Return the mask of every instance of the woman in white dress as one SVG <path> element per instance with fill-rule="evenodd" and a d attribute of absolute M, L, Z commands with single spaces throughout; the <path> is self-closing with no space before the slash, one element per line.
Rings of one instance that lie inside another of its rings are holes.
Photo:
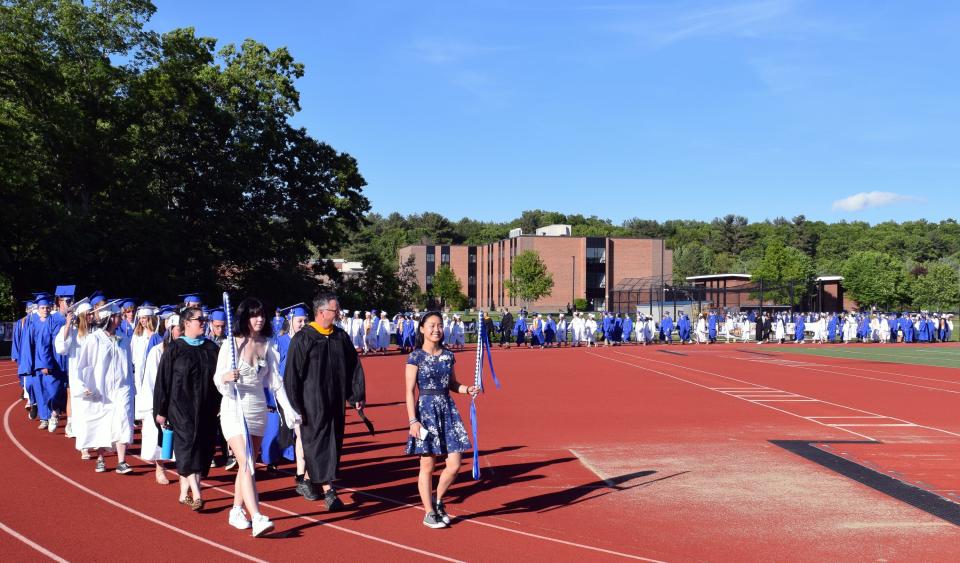
<path fill-rule="evenodd" d="M 162 458 L 160 430 L 154 419 L 153 408 L 153 399 L 158 370 L 163 352 L 169 343 L 179 338 L 182 334 L 179 324 L 179 315 L 173 314 L 164 321 L 166 330 L 162 342 L 156 345 L 146 353 L 146 357 L 142 365 L 143 373 L 137 384 L 136 409 L 135 417 L 142 420 L 141 435 L 141 451 L 138 457 L 147 462 L 153 461 L 155 465 L 155 481 L 159 484 L 164 485 L 169 484 Z"/>
<path fill-rule="evenodd" d="M 66 316 L 66 322 L 55 337 L 54 346 L 56 353 L 68 356 L 68 386 L 69 400 L 67 406 L 67 420 L 65 428 L 65 434 L 67 438 L 75 438 L 76 434 L 75 428 L 79 429 L 82 425 L 86 416 L 84 409 L 86 401 L 81 400 L 73 401 L 72 393 L 82 394 L 82 386 L 77 376 L 77 362 L 81 348 L 90 332 L 90 327 L 93 320 L 90 304 L 84 303 L 76 307 L 75 312 L 68 312 Z M 88 460 L 90 456 L 86 449 L 81 449 L 81 459 Z"/>
<path fill-rule="evenodd" d="M 596 346 L 595 335 L 597 330 L 598 324 L 593 313 L 590 313 L 587 320 L 584 325 L 584 334 L 583 336 L 587 347 Z"/>
<path fill-rule="evenodd" d="M 252 532 L 255 538 L 273 529 L 273 523 L 264 515 L 260 513 L 254 475 L 250 472 L 245 441 L 245 426 L 250 438 L 253 452 L 259 451 L 267 421 L 268 411 L 264 388 L 270 388 L 287 418 L 286 424 L 292 429 L 302 421 L 288 401 L 278 369 L 278 358 L 269 342 L 272 333 L 270 325 L 266 323 L 266 309 L 258 299 L 248 298 L 241 302 L 237 310 L 233 348 L 227 340 L 220 349 L 214 380 L 223 397 L 221 402 L 220 417 L 222 433 L 238 461 L 238 472 L 235 483 L 234 504 L 228 518 L 229 524 L 239 529 L 253 528 Z M 232 366 L 232 350 L 236 351 L 236 370 Z M 244 504 L 251 515 L 251 520 L 247 519 L 243 509 Z"/>
<path fill-rule="evenodd" d="M 782 316 L 778 314 L 774 321 L 774 338 L 778 343 L 783 344 L 785 340 L 786 336 L 786 327 L 785 322 Z"/>
<path fill-rule="evenodd" d="M 75 394 L 79 392 L 78 401 L 87 401 L 83 408 L 86 415 L 84 423 L 80 429 L 75 429 L 78 449 L 88 448 L 97 450 L 98 456 L 95 472 L 106 472 L 103 452 L 112 447 L 116 449 L 118 460 L 116 472 L 120 474 L 128 474 L 133 470 L 125 461 L 126 450 L 133 437 L 133 404 L 134 398 L 132 366 L 130 360 L 129 340 L 117 332 L 121 317 L 117 300 L 96 308 L 94 318 L 99 329 L 88 336 L 80 350 L 77 362 L 77 373 L 80 386 Z"/>

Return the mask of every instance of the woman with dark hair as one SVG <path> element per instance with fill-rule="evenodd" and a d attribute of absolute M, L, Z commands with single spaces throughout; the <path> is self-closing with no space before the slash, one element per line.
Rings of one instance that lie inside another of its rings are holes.
<path fill-rule="evenodd" d="M 455 355 L 443 346 L 443 326 L 440 312 L 427 312 L 420 320 L 414 351 L 408 357 L 405 374 L 406 386 L 406 401 L 410 428 L 405 453 L 420 456 L 419 492 L 426 514 L 422 524 L 431 528 L 443 528 L 450 523 L 442 498 L 457 476 L 461 460 L 461 452 L 471 450 L 470 440 L 454 401 L 449 396 L 450 391 L 476 396 L 478 387 L 459 384 L 454 373 Z M 445 466 L 438 480 L 434 499 L 432 478 L 436 460 L 439 456 L 446 456 Z M 419 397 L 415 399 L 414 389 L 419 390 Z"/>
<path fill-rule="evenodd" d="M 238 306 L 234 343 L 224 342 L 219 351 L 214 380 L 221 394 L 220 417 L 222 432 L 237 460 L 238 470 L 235 483 L 234 504 L 228 518 L 229 525 L 242 530 L 252 528 L 252 536 L 257 537 L 273 529 L 274 525 L 266 516 L 260 513 L 254 474 L 250 473 L 245 440 L 249 432 L 253 452 L 259 451 L 267 420 L 268 411 L 264 388 L 268 387 L 274 394 L 288 420 L 288 427 L 292 429 L 300 420 L 288 401 L 278 369 L 278 357 L 273 347 L 268 344 L 273 329 L 267 321 L 266 309 L 257 298 L 246 298 Z M 236 368 L 232 367 L 234 350 L 236 354 Z M 244 504 L 251 517 L 249 521 L 244 511 Z"/>
<path fill-rule="evenodd" d="M 180 502 L 199 512 L 203 507 L 200 491 L 200 480 L 208 471 L 213 458 L 220 397 L 213 380 L 219 350 L 216 344 L 204 338 L 205 319 L 200 308 L 190 307 L 181 312 L 178 326 L 183 334 L 166 345 L 159 364 L 154 392 L 153 411 L 158 425 L 169 424 L 174 434 L 173 446 L 180 483 Z"/>

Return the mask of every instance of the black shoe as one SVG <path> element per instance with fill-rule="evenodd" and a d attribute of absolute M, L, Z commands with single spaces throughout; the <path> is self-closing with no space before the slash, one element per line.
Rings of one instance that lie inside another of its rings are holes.
<path fill-rule="evenodd" d="M 234 471 L 238 470 L 238 463 L 235 456 L 229 456 L 225 465 L 225 469 L 228 471 Z"/>
<path fill-rule="evenodd" d="M 340 510 L 344 508 L 344 505 L 337 496 L 336 491 L 332 488 L 324 493 L 324 501 L 328 511 L 331 512 L 335 512 Z"/>
<path fill-rule="evenodd" d="M 28 416 L 29 420 L 36 420 L 38 417 L 38 406 L 35 404 L 31 405 L 30 406 Z"/>
<path fill-rule="evenodd" d="M 296 488 L 297 493 L 301 494 L 306 500 L 315 501 L 320 499 L 320 495 L 317 491 L 316 487 L 309 479 L 305 479 L 302 481 L 297 483 Z"/>

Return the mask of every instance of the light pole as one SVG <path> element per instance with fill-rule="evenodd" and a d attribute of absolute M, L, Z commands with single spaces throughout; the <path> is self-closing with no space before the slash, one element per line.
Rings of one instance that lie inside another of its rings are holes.
<path fill-rule="evenodd" d="M 571 257 L 572 273 L 572 277 L 571 302 L 571 306 L 572 310 L 576 310 L 575 300 L 576 300 L 575 293 L 576 295 L 575 288 L 576 278 L 575 257 L 573 254 Z"/>

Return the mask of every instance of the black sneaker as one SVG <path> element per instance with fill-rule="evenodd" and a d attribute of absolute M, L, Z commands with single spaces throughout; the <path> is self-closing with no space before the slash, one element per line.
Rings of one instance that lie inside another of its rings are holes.
<path fill-rule="evenodd" d="M 307 500 L 312 501 L 316 501 L 320 499 L 320 495 L 317 491 L 316 487 L 309 479 L 305 479 L 297 483 L 296 488 L 296 492 L 302 495 Z"/>
<path fill-rule="evenodd" d="M 132 472 L 132 468 L 125 462 L 121 462 L 114 471 L 119 474 L 127 474 Z"/>
<path fill-rule="evenodd" d="M 225 465 L 225 469 L 229 471 L 236 471 L 238 468 L 238 463 L 235 456 L 229 456 Z"/>
<path fill-rule="evenodd" d="M 436 513 L 431 512 L 426 515 L 423 520 L 423 525 L 429 528 L 435 529 L 444 528 L 448 526 L 438 517 Z"/>
<path fill-rule="evenodd" d="M 444 504 L 441 500 L 435 503 L 435 512 L 437 517 L 445 524 L 450 524 L 451 520 L 450 516 L 446 513 Z"/>
<path fill-rule="evenodd" d="M 335 512 L 340 510 L 344 508 L 344 504 L 337 496 L 336 491 L 332 488 L 324 493 L 324 500 L 326 507 L 329 512 Z"/>
<path fill-rule="evenodd" d="M 35 404 L 31 405 L 30 404 L 28 416 L 29 420 L 36 420 L 38 417 L 38 406 Z"/>

